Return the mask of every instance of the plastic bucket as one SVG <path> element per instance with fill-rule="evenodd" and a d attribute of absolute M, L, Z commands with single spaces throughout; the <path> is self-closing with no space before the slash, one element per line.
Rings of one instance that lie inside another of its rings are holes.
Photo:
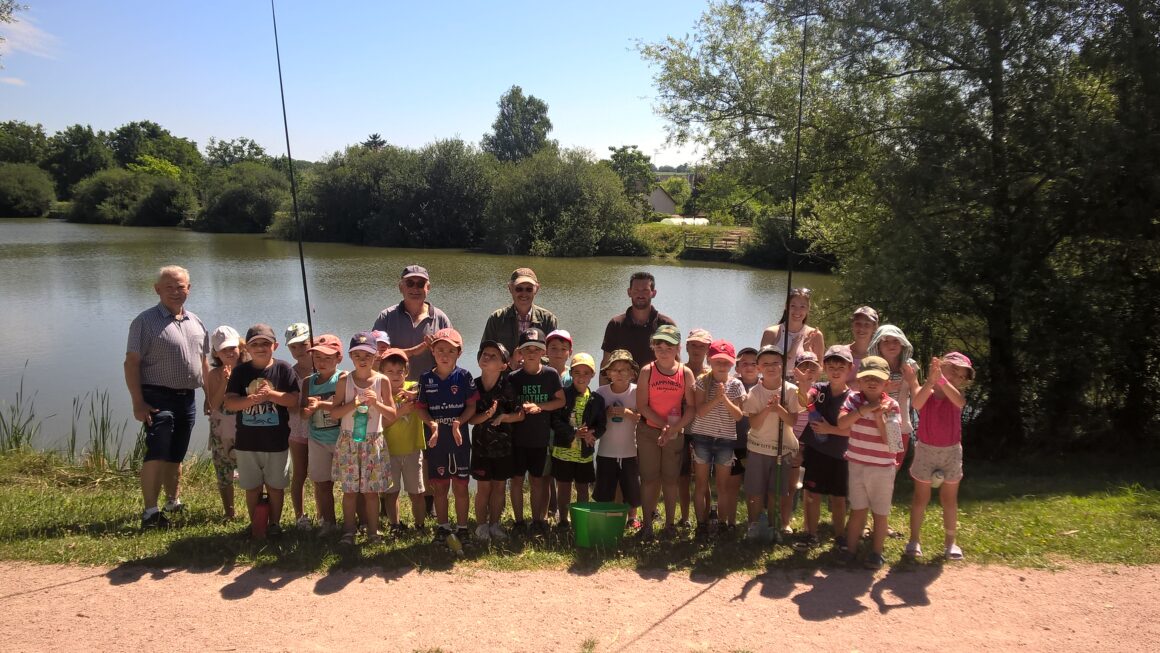
<path fill-rule="evenodd" d="M 615 547 L 623 535 L 630 507 L 626 504 L 611 502 L 586 502 L 572 504 L 569 509 L 577 546 L 585 548 L 598 547 Z"/>

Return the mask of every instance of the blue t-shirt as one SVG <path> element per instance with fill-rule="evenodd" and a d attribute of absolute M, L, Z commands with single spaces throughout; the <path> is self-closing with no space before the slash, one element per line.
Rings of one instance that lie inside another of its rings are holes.
<path fill-rule="evenodd" d="M 332 445 L 336 443 L 340 432 L 340 421 L 331 417 L 328 411 L 320 409 L 314 412 L 308 421 L 309 427 L 309 437 L 315 441 L 324 444 Z M 336 389 L 336 383 L 342 372 L 336 370 L 330 378 L 318 384 L 319 376 L 317 371 L 306 379 L 307 397 L 317 397 L 323 401 L 329 401 L 334 397 Z"/>
<path fill-rule="evenodd" d="M 424 373 L 420 376 L 419 385 L 418 405 L 426 409 L 434 421 L 439 424 L 439 437 L 435 449 L 455 448 L 455 441 L 450 429 L 452 422 L 464 413 L 467 403 L 477 401 L 478 394 L 473 377 L 468 371 L 457 366 L 445 379 L 441 379 L 433 370 Z M 460 426 L 464 446 L 469 444 L 468 425 L 465 421 Z"/>

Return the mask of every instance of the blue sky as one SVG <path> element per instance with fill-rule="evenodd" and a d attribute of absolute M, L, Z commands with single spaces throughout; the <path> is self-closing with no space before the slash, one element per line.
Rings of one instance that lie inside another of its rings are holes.
<path fill-rule="evenodd" d="M 514 83 L 548 103 L 554 138 L 566 147 L 585 147 L 603 158 L 609 145 L 636 144 L 659 165 L 693 161 L 697 153 L 664 147 L 664 122 L 653 113 L 652 71 L 636 52 L 633 43 L 690 33 L 708 0 L 671 0 L 664 2 L 437 2 L 357 1 L 328 3 L 281 0 L 276 4 L 294 158 L 318 159 L 377 132 L 394 145 L 419 146 L 440 138 L 459 137 L 476 143 L 495 119 L 497 98 Z M 6 39 L 0 74 L 0 119 L 42 123 L 49 134 L 76 122 L 107 130 L 134 120 L 150 119 L 204 147 L 208 138 L 251 137 L 276 155 L 284 150 L 269 2 L 260 0 L 147 1 L 25 0 L 31 9 L 17 14 L 18 24 L 0 26 Z"/>

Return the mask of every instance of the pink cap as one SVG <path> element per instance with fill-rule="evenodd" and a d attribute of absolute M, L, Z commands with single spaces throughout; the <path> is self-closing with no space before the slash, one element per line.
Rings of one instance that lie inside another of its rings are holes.
<path fill-rule="evenodd" d="M 725 340 L 716 340 L 710 344 L 707 357 L 711 360 L 719 360 L 717 359 L 727 360 L 732 363 L 736 361 L 735 350 L 733 345 L 729 342 Z"/>

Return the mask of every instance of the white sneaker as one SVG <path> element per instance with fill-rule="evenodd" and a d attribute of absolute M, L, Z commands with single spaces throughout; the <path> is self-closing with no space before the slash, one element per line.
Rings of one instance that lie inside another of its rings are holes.
<path fill-rule="evenodd" d="M 762 536 L 762 528 L 761 524 L 757 522 L 749 523 L 746 534 L 746 540 L 753 541 L 759 540 Z"/>
<path fill-rule="evenodd" d="M 488 527 L 491 538 L 498 541 L 502 541 L 507 540 L 509 536 L 503 529 L 498 522 L 493 524 Z"/>
<path fill-rule="evenodd" d="M 491 539 L 491 535 L 489 527 L 487 524 L 479 524 L 475 530 L 474 536 L 477 540 L 482 541 L 486 541 Z"/>
<path fill-rule="evenodd" d="M 180 512 L 184 510 L 185 506 L 180 499 L 167 501 L 163 509 L 165 512 Z"/>
<path fill-rule="evenodd" d="M 304 514 L 296 520 L 296 527 L 298 530 L 307 531 L 313 529 L 313 524 L 311 520 L 307 515 Z"/>

